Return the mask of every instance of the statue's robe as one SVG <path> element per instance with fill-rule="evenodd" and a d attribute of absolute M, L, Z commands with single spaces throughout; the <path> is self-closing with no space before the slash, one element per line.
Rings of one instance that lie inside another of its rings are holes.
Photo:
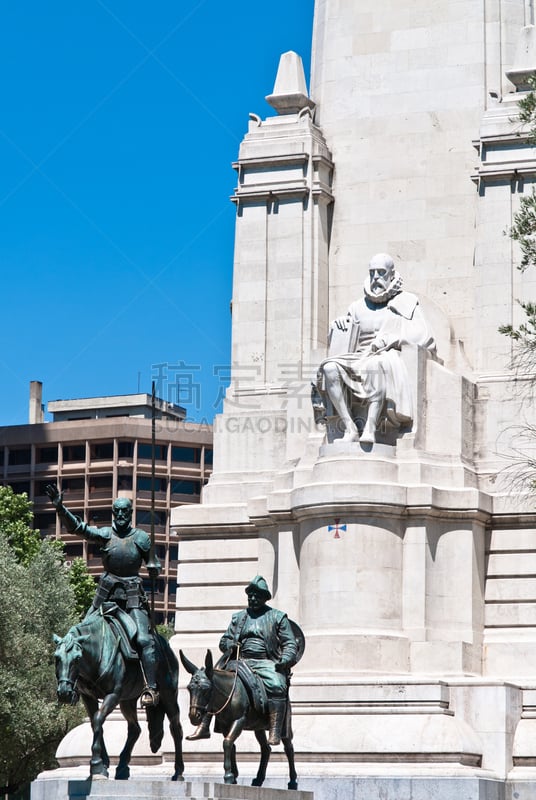
<path fill-rule="evenodd" d="M 385 303 L 376 303 L 366 296 L 350 305 L 347 315 L 348 324 L 358 326 L 357 345 L 353 352 L 328 356 L 319 367 L 317 384 L 320 392 L 325 393 L 323 367 L 327 362 L 336 364 L 342 380 L 356 399 L 362 403 L 367 404 L 375 400 L 385 399 L 385 414 L 392 424 L 398 427 L 413 420 L 413 406 L 411 386 L 405 365 L 400 356 L 400 349 L 405 344 L 419 345 L 434 352 L 435 344 L 416 296 L 410 292 L 401 291 Z M 369 351 L 371 342 L 380 338 L 385 342 L 384 346 L 376 352 Z"/>

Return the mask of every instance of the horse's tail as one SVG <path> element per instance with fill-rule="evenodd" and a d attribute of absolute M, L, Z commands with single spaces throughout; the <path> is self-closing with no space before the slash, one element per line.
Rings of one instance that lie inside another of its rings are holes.
<path fill-rule="evenodd" d="M 164 731 L 163 723 L 165 712 L 161 702 L 157 706 L 147 706 L 146 711 L 151 752 L 156 753 L 159 749 L 162 742 Z"/>

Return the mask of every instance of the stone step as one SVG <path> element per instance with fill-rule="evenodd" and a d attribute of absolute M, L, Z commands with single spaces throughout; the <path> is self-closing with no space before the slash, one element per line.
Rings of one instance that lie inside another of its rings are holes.
<path fill-rule="evenodd" d="M 31 800 L 178 800 L 243 800 L 289 800 L 288 790 L 269 788 L 260 788 L 242 785 L 227 785 L 222 783 L 185 781 L 181 782 L 159 779 L 131 779 L 127 781 L 103 780 L 84 780 L 60 778 L 38 779 L 32 783 Z M 313 800 L 313 792 L 292 791 L 292 800 Z"/>

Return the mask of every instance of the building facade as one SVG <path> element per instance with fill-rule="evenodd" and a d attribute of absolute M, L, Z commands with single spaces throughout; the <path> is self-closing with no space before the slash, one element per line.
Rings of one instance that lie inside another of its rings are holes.
<path fill-rule="evenodd" d="M 54 483 L 62 490 L 67 507 L 92 525 L 103 526 L 112 524 L 111 507 L 114 497 L 127 497 L 132 500 L 134 525 L 151 532 L 152 466 L 152 443 L 151 396 L 144 394 L 49 402 L 48 409 L 54 421 L 0 427 L 0 482 L 13 488 L 17 493 L 26 492 L 34 507 L 34 525 L 43 535 L 58 538 L 64 542 L 67 561 L 81 556 L 85 559 L 92 575 L 96 577 L 102 572 L 102 563 L 98 552 L 86 541 L 64 531 L 44 490 L 47 484 Z M 175 615 L 177 579 L 178 541 L 170 522 L 170 509 L 178 504 L 198 502 L 212 469 L 212 431 L 210 426 L 184 423 L 185 409 L 157 399 L 155 430 L 155 516 L 154 523 L 156 552 L 163 566 L 158 582 L 155 603 L 156 622 L 172 623 Z M 34 400 L 33 420 L 40 419 L 40 402 Z"/>

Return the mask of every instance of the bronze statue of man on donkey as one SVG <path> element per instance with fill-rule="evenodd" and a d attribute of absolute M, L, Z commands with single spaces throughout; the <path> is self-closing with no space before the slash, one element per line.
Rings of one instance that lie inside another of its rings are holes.
<path fill-rule="evenodd" d="M 247 597 L 247 608 L 234 614 L 226 631 L 221 638 L 219 646 L 224 655 L 216 666 L 227 670 L 242 669 L 242 678 L 251 685 L 252 692 L 265 690 L 270 725 L 268 743 L 277 746 L 281 740 L 285 720 L 291 667 L 297 662 L 298 644 L 289 620 L 285 613 L 267 605 L 267 601 L 271 599 L 271 594 L 264 578 L 257 574 L 245 589 Z M 206 714 L 195 732 L 186 738 L 191 740 L 209 737 L 210 715 Z M 260 683 L 249 679 L 243 666 L 260 679 Z M 257 698 L 261 706 L 263 698 Z"/>
<path fill-rule="evenodd" d="M 253 730 L 261 749 L 261 757 L 257 773 L 251 785 L 263 786 L 272 746 L 282 741 L 289 766 L 289 789 L 297 789 L 297 778 L 292 740 L 291 707 L 289 696 L 291 669 L 301 658 L 304 648 L 303 632 L 285 613 L 266 604 L 272 595 L 264 578 L 258 574 L 246 587 L 248 602 L 247 608 L 234 614 L 219 644 L 223 655 L 214 667 L 211 652 L 207 651 L 204 667 L 197 667 L 180 650 L 180 657 L 184 667 L 193 676 L 187 688 L 190 694 L 190 720 L 199 727 L 187 739 L 204 739 L 210 736 L 209 727 L 212 716 L 216 717 L 216 731 L 223 734 L 225 783 L 236 784 L 238 773 L 235 742 L 243 730 Z"/>

